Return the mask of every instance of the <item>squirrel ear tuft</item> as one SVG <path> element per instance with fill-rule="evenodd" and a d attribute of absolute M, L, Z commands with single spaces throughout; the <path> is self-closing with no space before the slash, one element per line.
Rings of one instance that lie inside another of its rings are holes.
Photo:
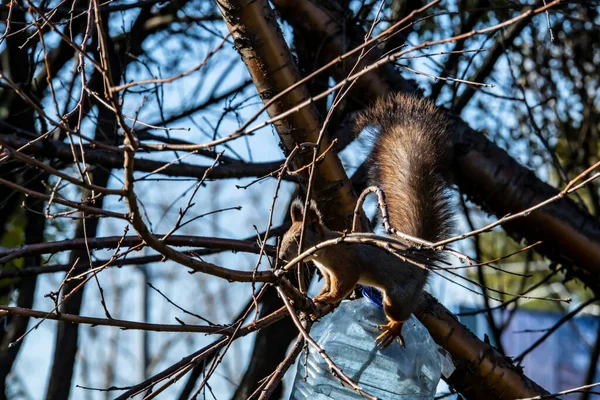
<path fill-rule="evenodd" d="M 309 207 L 308 214 L 307 216 L 311 224 L 318 223 L 322 223 L 322 216 L 319 210 L 315 201 L 311 200 Z"/>
<path fill-rule="evenodd" d="M 298 222 L 302 222 L 303 218 L 303 210 L 304 206 L 303 203 L 300 198 L 296 198 L 292 203 L 290 210 L 291 217 L 292 223 Z"/>

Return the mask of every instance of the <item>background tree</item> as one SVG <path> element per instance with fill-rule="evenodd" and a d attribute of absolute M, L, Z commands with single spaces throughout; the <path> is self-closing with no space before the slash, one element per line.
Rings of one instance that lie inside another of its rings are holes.
<path fill-rule="evenodd" d="M 541 336 L 540 344 L 581 311 L 593 312 L 600 289 L 600 203 L 597 184 L 600 56 L 598 7 L 591 2 L 437 2 L 313 0 L 233 1 L 196 1 L 74 2 L 14 1 L 0 7 L 4 31 L 0 39 L 0 258 L 1 326 L 0 333 L 0 396 L 4 398 L 126 398 L 134 395 L 188 399 L 202 394 L 240 399 L 283 396 L 281 378 L 304 348 L 305 334 L 288 315 L 315 311 L 305 294 L 314 273 L 306 266 L 283 277 L 274 271 L 274 238 L 286 230 L 288 203 L 296 195 L 316 199 L 331 229 L 349 229 L 358 194 L 365 186 L 365 158 L 369 145 L 351 132 L 353 116 L 377 98 L 398 90 L 429 97 L 447 111 L 454 148 L 455 201 L 460 217 L 448 262 L 465 268 L 438 270 L 465 298 L 479 292 L 481 309 L 490 327 L 492 342 L 473 336 L 447 309 L 430 297 L 418 315 L 435 339 L 449 351 L 457 367 L 447 384 L 466 398 L 514 398 L 548 394 L 528 378 L 526 356 L 540 347 L 538 342 L 518 357 L 503 345 L 512 319 L 521 307 L 557 309 L 565 316 Z M 585 385 L 595 383 L 600 345 L 590 346 Z M 441 277 L 429 289 L 454 312 L 458 304 L 445 296 Z M 507 260 L 517 264 L 519 270 L 501 271 Z"/>

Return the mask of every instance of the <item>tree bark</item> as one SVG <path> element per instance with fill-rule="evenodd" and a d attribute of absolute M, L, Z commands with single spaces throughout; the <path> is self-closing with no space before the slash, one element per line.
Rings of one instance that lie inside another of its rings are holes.
<path fill-rule="evenodd" d="M 248 2 L 237 0 L 217 2 L 229 30 L 232 34 L 237 51 L 246 65 L 263 103 L 267 103 L 277 95 L 297 83 L 301 78 L 291 53 L 285 42 L 275 16 L 268 3 L 261 1 Z M 354 210 L 356 196 L 339 160 L 332 152 L 328 152 L 320 162 L 315 172 L 314 193 L 312 197 L 318 204 L 331 228 L 341 230 L 350 227 Z M 290 115 L 274 124 L 286 152 L 291 152 L 297 144 L 308 142 L 316 143 L 319 137 L 321 122 L 317 111 L 313 104 Z M 311 97 L 304 85 L 299 85 L 268 106 L 267 112 L 272 117 L 282 113 Z M 300 152 L 291 163 L 296 169 L 312 163 L 312 152 Z M 300 184 L 305 188 L 308 182 L 308 168 L 299 174 Z M 329 139 L 325 131 L 321 146 L 320 153 L 329 146 Z"/>

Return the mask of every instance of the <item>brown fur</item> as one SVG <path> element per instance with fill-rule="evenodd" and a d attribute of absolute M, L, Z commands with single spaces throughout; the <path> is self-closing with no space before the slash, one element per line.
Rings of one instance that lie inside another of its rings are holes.
<path fill-rule="evenodd" d="M 446 178 L 448 169 L 449 145 L 445 119 L 430 102 L 401 94 L 378 100 L 373 107 L 358 118 L 357 133 L 368 126 L 377 126 L 379 130 L 369 162 L 371 181 L 385 191 L 392 225 L 404 233 L 427 240 L 434 241 L 444 238 L 450 233 L 451 217 L 447 194 L 449 186 Z M 313 300 L 322 303 L 336 303 L 346 297 L 354 288 L 357 283 L 378 288 L 383 292 L 384 311 L 390 323 L 382 326 L 386 331 L 378 338 L 384 346 L 388 345 L 398 336 L 403 344 L 401 333 L 402 324 L 420 303 L 428 274 L 427 270 L 401 260 L 382 249 L 365 244 L 341 243 L 318 251 L 310 257 L 325 278 L 324 288 Z M 329 239 L 340 237 L 342 233 L 329 230 L 323 223 L 321 215 L 313 201 L 306 211 L 300 201 L 295 201 L 291 207 L 292 226 L 284 236 L 280 250 L 280 258 L 289 260 L 298 254 L 298 245 L 304 213 L 307 211 L 308 227 L 304 234 L 305 249 Z"/>
<path fill-rule="evenodd" d="M 396 94 L 377 101 L 374 106 L 358 118 L 356 128 L 358 132 L 371 125 L 378 128 L 379 134 L 375 139 L 373 150 L 369 158 L 369 173 L 372 184 L 379 186 L 385 193 L 392 225 L 404 233 L 430 241 L 439 241 L 449 234 L 452 221 L 447 197 L 448 187 L 447 178 L 449 174 L 451 151 L 446 125 L 446 119 L 429 100 L 421 99 L 411 95 Z"/>

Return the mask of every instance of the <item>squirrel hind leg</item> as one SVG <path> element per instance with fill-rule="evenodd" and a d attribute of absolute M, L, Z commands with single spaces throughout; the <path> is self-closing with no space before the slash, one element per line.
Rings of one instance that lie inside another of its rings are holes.
<path fill-rule="evenodd" d="M 385 331 L 376 338 L 377 345 L 384 348 L 389 346 L 397 337 L 400 344 L 404 349 L 406 347 L 404 339 L 402 335 L 402 328 L 405 321 L 397 321 L 391 320 L 386 324 L 380 325 L 379 328 Z"/>
<path fill-rule="evenodd" d="M 402 335 L 402 328 L 406 320 L 408 320 L 412 311 L 411 305 L 414 301 L 414 291 L 408 289 L 415 289 L 412 287 L 402 287 L 401 290 L 384 293 L 383 304 L 384 312 L 389 322 L 385 324 L 380 325 L 379 328 L 385 331 L 376 338 L 379 347 L 388 347 L 397 337 L 402 347 L 406 347 L 404 339 Z M 410 297 L 413 297 L 412 303 Z"/>

